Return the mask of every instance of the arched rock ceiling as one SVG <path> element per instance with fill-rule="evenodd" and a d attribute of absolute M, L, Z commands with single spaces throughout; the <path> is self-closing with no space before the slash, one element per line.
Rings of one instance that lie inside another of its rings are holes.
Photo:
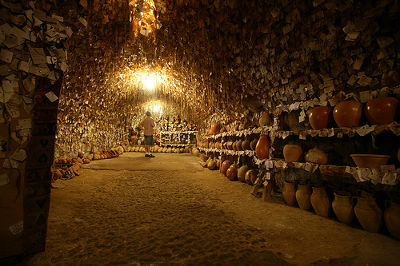
<path fill-rule="evenodd" d="M 163 86 L 161 95 L 186 113 L 199 121 L 203 121 L 213 113 L 225 114 L 225 120 L 233 120 L 251 116 L 254 112 L 297 101 L 321 96 L 323 89 L 329 86 L 348 93 L 359 87 L 377 87 L 382 85 L 381 75 L 393 69 L 398 69 L 398 62 L 389 58 L 396 58 L 396 51 L 392 42 L 397 40 L 398 32 L 389 25 L 399 22 L 399 4 L 395 1 L 367 1 L 363 3 L 348 1 L 294 1 L 186 0 L 158 1 L 154 2 L 158 10 L 158 19 L 163 27 L 148 37 L 132 34 L 126 18 L 130 15 L 125 6 L 126 1 L 112 1 L 94 9 L 89 7 L 86 13 L 89 26 L 77 33 L 71 47 L 71 68 L 70 76 L 83 78 L 82 83 L 86 86 L 85 75 L 94 80 L 96 89 L 102 93 L 112 89 L 114 96 L 130 94 L 129 99 L 136 99 L 137 90 L 127 89 L 132 86 L 120 78 L 120 73 L 145 67 L 163 72 L 169 76 L 174 86 Z M 390 60 L 378 62 L 370 55 L 378 52 L 382 47 Z M 358 33 L 356 40 L 351 40 L 351 33 Z M 358 84 L 350 83 L 353 74 Z M 332 97 L 335 92 L 331 92 L 327 97 Z"/>

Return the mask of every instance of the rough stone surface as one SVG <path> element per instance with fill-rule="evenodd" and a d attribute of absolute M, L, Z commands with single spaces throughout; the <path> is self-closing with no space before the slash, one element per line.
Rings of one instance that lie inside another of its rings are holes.
<path fill-rule="evenodd" d="M 147 158 L 141 153 L 126 153 L 118 158 L 93 162 L 83 169 L 80 176 L 68 181 L 57 181 L 52 192 L 46 251 L 26 260 L 25 265 L 37 265 L 118 264 L 159 262 L 195 264 L 212 264 L 279 265 L 289 263 L 308 264 L 313 262 L 339 264 L 397 264 L 400 252 L 400 242 L 381 234 L 372 234 L 356 228 L 349 227 L 331 219 L 322 218 L 312 213 L 284 205 L 278 202 L 264 202 L 250 194 L 252 187 L 239 182 L 230 182 L 218 172 L 201 168 L 196 157 L 185 154 L 159 154 L 153 159 Z"/>

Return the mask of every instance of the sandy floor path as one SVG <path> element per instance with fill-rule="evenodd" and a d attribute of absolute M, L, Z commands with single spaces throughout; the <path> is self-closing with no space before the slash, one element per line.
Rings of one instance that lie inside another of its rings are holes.
<path fill-rule="evenodd" d="M 71 180 L 56 182 L 57 188 L 52 190 L 46 251 L 27 259 L 24 265 L 124 265 L 157 263 L 161 264 L 232 265 L 284 265 L 288 263 L 301 264 L 366 265 L 398 265 L 400 261 L 400 242 L 384 235 L 370 233 L 344 225 L 332 219 L 322 218 L 312 213 L 274 202 L 264 202 L 250 194 L 251 186 L 238 182 L 231 182 L 216 171 L 201 168 L 196 157 L 185 154 L 157 154 L 156 158 L 146 158 L 140 153 L 125 153 L 119 158 L 92 162 L 80 171 L 81 175 Z"/>

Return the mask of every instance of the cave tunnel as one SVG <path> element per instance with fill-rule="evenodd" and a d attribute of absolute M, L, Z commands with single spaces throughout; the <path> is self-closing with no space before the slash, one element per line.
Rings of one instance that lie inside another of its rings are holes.
<path fill-rule="evenodd" d="M 400 258 L 400 126 L 399 122 L 400 64 L 400 0 L 361 1 L 329 0 L 290 1 L 189 0 L 0 0 L 0 265 L 156 265 L 160 264 L 199 265 L 398 265 Z"/>

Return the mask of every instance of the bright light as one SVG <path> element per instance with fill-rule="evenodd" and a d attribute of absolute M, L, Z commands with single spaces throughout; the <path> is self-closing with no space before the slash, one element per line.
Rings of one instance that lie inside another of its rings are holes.
<path fill-rule="evenodd" d="M 156 76 L 154 74 L 150 75 L 151 74 L 143 74 L 141 78 L 142 84 L 144 89 L 151 90 L 153 90 L 155 88 L 156 80 Z"/>
<path fill-rule="evenodd" d="M 155 104 L 153 105 L 149 108 L 153 111 L 151 112 L 158 113 L 162 114 L 162 106 L 157 104 Z"/>

